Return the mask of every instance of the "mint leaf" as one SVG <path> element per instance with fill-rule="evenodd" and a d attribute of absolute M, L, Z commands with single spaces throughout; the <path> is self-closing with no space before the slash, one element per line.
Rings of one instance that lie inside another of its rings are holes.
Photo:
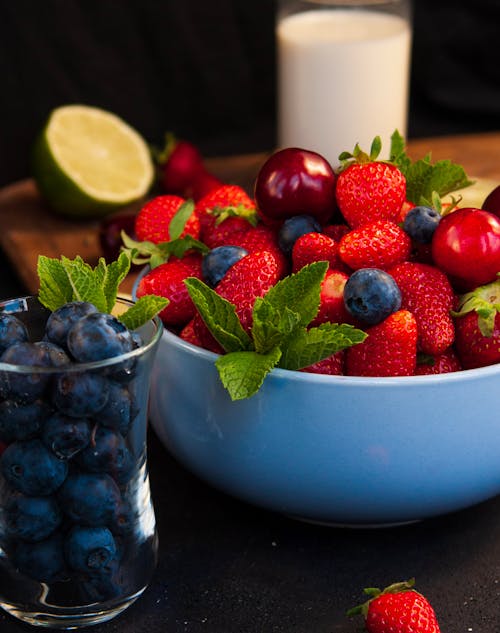
<path fill-rule="evenodd" d="M 286 369 L 297 370 L 307 367 L 341 350 L 361 342 L 367 337 L 366 333 L 348 324 L 325 323 L 317 327 L 297 332 L 295 336 L 287 341 L 287 345 L 282 348 L 282 356 L 278 366 Z"/>
<path fill-rule="evenodd" d="M 169 260 L 171 254 L 181 259 L 190 249 L 203 254 L 209 252 L 209 247 L 202 242 L 189 235 L 169 241 L 162 242 L 157 244 L 149 241 L 135 241 L 122 230 L 121 235 L 124 246 L 121 250 L 127 254 L 133 263 L 140 265 L 148 264 L 153 269 Z"/>
<path fill-rule="evenodd" d="M 215 362 L 222 383 L 227 390 L 232 400 L 238 400 L 250 397 L 258 391 L 262 384 L 266 376 L 276 365 L 280 359 L 281 353 L 280 348 L 275 348 L 266 354 L 260 354 L 256 352 L 250 351 L 233 352 L 219 357 Z"/>
<path fill-rule="evenodd" d="M 405 146 L 406 148 L 405 140 L 398 130 L 395 130 L 391 136 L 390 156 L 390 160 L 393 162 L 397 161 L 405 152 Z"/>
<path fill-rule="evenodd" d="M 194 211 L 195 205 L 194 201 L 190 199 L 185 201 L 179 208 L 169 223 L 169 236 L 172 241 L 179 238 L 183 231 L 186 223 Z"/>
<path fill-rule="evenodd" d="M 131 330 L 136 329 L 151 319 L 169 304 L 169 300 L 165 298 L 154 295 L 145 295 L 138 299 L 134 305 L 127 309 L 127 311 L 117 316 L 117 317 L 125 326 Z"/>
<path fill-rule="evenodd" d="M 73 300 L 91 302 L 101 312 L 107 312 L 107 302 L 102 285 L 100 283 L 102 273 L 96 274 L 90 265 L 84 262 L 82 258 L 77 256 L 73 261 L 62 255 L 61 260 L 69 281 L 73 290 Z"/>
<path fill-rule="evenodd" d="M 116 302 L 118 288 L 127 275 L 130 270 L 130 259 L 125 253 L 121 253 L 117 260 L 107 265 L 104 259 L 100 258 L 96 271 L 98 277 L 97 281 L 102 286 L 107 305 L 107 312 L 111 312 Z"/>
<path fill-rule="evenodd" d="M 261 298 L 257 298 L 254 305 L 253 317 L 252 334 L 255 350 L 260 353 L 266 353 L 273 348 L 277 346 L 281 346 L 282 342 L 300 325 L 301 319 L 301 315 L 287 307 L 281 310 L 277 309 L 273 305 Z"/>
<path fill-rule="evenodd" d="M 222 297 L 200 280 L 194 277 L 189 277 L 184 282 L 191 298 L 206 325 L 214 337 L 227 352 L 232 352 L 249 349 L 252 341 L 242 326 L 236 313 L 234 305 Z"/>
<path fill-rule="evenodd" d="M 73 294 L 73 289 L 67 275 L 65 268 L 60 260 L 39 255 L 37 265 L 37 271 L 40 282 L 38 296 L 41 303 L 50 310 L 53 311 L 65 303 L 72 300 Z"/>

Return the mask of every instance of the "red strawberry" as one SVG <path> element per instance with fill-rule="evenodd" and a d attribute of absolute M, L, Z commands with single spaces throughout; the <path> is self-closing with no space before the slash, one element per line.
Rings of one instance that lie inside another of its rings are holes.
<path fill-rule="evenodd" d="M 393 164 L 375 161 L 355 162 L 351 164 L 338 175 L 336 187 L 336 197 L 339 208 L 344 218 L 351 228 L 355 228 L 367 223 L 382 219 L 389 220 L 396 222 L 406 197 L 406 180 L 401 171 Z"/>
<path fill-rule="evenodd" d="M 182 329 L 179 333 L 179 337 L 185 341 L 194 345 L 202 347 L 202 345 L 196 333 L 194 323 L 194 316 Z"/>
<path fill-rule="evenodd" d="M 330 356 L 307 367 L 300 370 L 301 371 L 309 373 L 315 373 L 329 375 L 343 375 L 343 371 L 345 355 L 345 350 L 341 350 L 335 353 Z"/>
<path fill-rule="evenodd" d="M 169 194 L 173 194 L 185 197 L 188 189 L 197 178 L 200 172 L 204 169 L 202 155 L 196 146 L 189 141 L 181 140 L 177 140 L 174 136 L 169 134 L 167 140 L 165 150 L 160 154 L 159 159 L 161 170 L 161 179 L 164 190 Z"/>
<path fill-rule="evenodd" d="M 251 225 L 245 218 L 237 216 L 230 216 L 219 223 L 215 223 L 211 230 L 204 233 L 204 242 L 211 249 L 219 246 L 228 245 L 239 245 L 246 232 L 252 228 Z"/>
<path fill-rule="evenodd" d="M 346 374 L 353 376 L 413 376 L 416 365 L 417 325 L 414 317 L 410 311 L 400 310 L 391 314 L 382 322 L 367 329 L 367 338 L 362 342 L 347 349 L 346 356 Z"/>
<path fill-rule="evenodd" d="M 292 272 L 296 272 L 306 265 L 318 261 L 328 261 L 330 269 L 337 268 L 339 263 L 338 252 L 338 244 L 330 237 L 321 233 L 311 232 L 300 236 L 295 242 L 292 249 Z"/>
<path fill-rule="evenodd" d="M 461 296 L 458 303 L 458 311 L 453 313 L 456 331 L 456 350 L 464 368 L 468 369 L 500 363 L 500 279 L 480 287 L 471 292 Z"/>
<path fill-rule="evenodd" d="M 199 217 L 201 226 L 200 235 L 201 240 L 205 241 L 208 233 L 212 230 L 219 218 L 224 218 L 223 213 L 227 215 L 248 215 L 253 218 L 255 212 L 255 203 L 241 186 L 233 185 L 223 185 L 212 190 L 200 199 L 196 205 L 196 213 Z"/>
<path fill-rule="evenodd" d="M 379 220 L 365 224 L 359 228 L 352 230 L 341 238 L 339 246 L 339 255 L 342 261 L 353 270 L 370 267 L 379 268 L 385 270 L 398 263 L 405 261 L 409 257 L 411 250 L 411 241 L 408 235 L 395 223 L 387 220 Z"/>
<path fill-rule="evenodd" d="M 350 227 L 345 224 L 329 224 L 324 227 L 322 233 L 330 237 L 338 243 L 344 235 L 350 231 Z"/>
<path fill-rule="evenodd" d="M 401 292 L 402 299 L 401 308 L 412 312 L 416 319 L 418 330 L 418 348 L 425 353 L 433 355 L 441 354 L 453 344 L 455 336 L 455 330 L 450 313 L 454 303 L 454 293 L 446 275 L 438 269 L 427 264 L 412 262 L 404 262 L 392 268 L 388 271 L 395 280 Z"/>
<path fill-rule="evenodd" d="M 337 323 L 352 323 L 352 318 L 345 307 L 343 294 L 345 285 L 349 277 L 346 273 L 336 270 L 327 270 L 325 277 L 322 281 L 320 295 L 320 304 L 318 312 L 311 325 L 316 326 L 326 322 Z"/>
<path fill-rule="evenodd" d="M 165 242 L 170 240 L 169 226 L 172 219 L 186 201 L 185 199 L 175 195 L 162 195 L 152 199 L 145 204 L 138 213 L 135 220 L 135 233 L 139 241 L 149 241 L 155 243 Z M 181 238 L 188 234 L 198 239 L 200 232 L 200 223 L 198 218 L 194 211 L 185 223 Z"/>
<path fill-rule="evenodd" d="M 136 293 L 138 298 L 148 294 L 155 294 L 169 299 L 169 304 L 160 312 L 160 317 L 166 325 L 183 327 L 194 316 L 196 309 L 188 293 L 184 280 L 191 276 L 201 279 L 201 254 L 190 254 L 181 259 L 173 258 L 148 272 L 139 282 Z"/>
<path fill-rule="evenodd" d="M 424 596 L 413 589 L 413 579 L 411 581 L 393 584 L 382 591 L 374 588 L 365 589 L 365 593 L 372 596 L 366 603 L 349 611 L 347 615 L 363 614 L 365 618 L 365 627 L 368 633 L 441 633 L 435 612 L 430 603 Z"/>
<path fill-rule="evenodd" d="M 196 176 L 189 189 L 186 193 L 186 195 L 190 195 L 195 201 L 198 201 L 215 189 L 223 185 L 223 182 L 214 175 L 203 168 Z"/>
<path fill-rule="evenodd" d="M 459 371 L 463 368 L 453 348 L 450 348 L 439 355 L 426 357 L 420 361 L 418 359 L 415 375 L 430 375 L 448 373 Z"/>
<path fill-rule="evenodd" d="M 251 227 L 247 232 L 243 234 L 240 240 L 235 245 L 243 247 L 250 253 L 258 251 L 267 251 L 273 254 L 278 265 L 278 274 L 280 279 L 288 273 L 288 262 L 286 257 L 279 247 L 277 234 L 274 229 L 267 225 L 261 223 L 254 227 Z"/>

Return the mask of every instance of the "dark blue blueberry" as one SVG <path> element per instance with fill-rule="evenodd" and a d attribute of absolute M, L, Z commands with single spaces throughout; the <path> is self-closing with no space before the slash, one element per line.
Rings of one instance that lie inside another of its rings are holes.
<path fill-rule="evenodd" d="M 62 520 L 62 514 L 56 501 L 53 496 L 35 497 L 22 495 L 21 493 L 14 493 L 8 499 L 4 508 L 4 513 L 6 529 L 7 533 L 12 537 L 32 542 L 40 541 L 46 538 L 58 528 Z"/>
<path fill-rule="evenodd" d="M 133 531 L 137 523 L 137 517 L 130 503 L 126 500 L 122 499 L 118 507 L 117 507 L 115 515 L 109 525 L 109 529 L 115 534 L 121 536 L 125 536 Z"/>
<path fill-rule="evenodd" d="M 6 480 L 17 490 L 29 496 L 44 496 L 49 495 L 59 488 L 67 476 L 68 469 L 67 462 L 58 459 L 38 438 L 24 441 L 18 441 L 8 445 L 1 457 L 1 470 Z"/>
<path fill-rule="evenodd" d="M 97 308 L 92 304 L 88 302 L 78 301 L 74 301 L 65 304 L 50 314 L 46 324 L 46 336 L 48 340 L 66 349 L 67 345 L 67 335 L 72 326 L 81 318 L 89 314 L 97 312 Z"/>
<path fill-rule="evenodd" d="M 64 547 L 66 560 L 70 567 L 77 571 L 88 572 L 95 572 L 102 570 L 110 569 L 110 563 L 115 559 L 117 552 L 115 540 L 110 530 L 105 527 L 92 527 L 74 526 L 70 531 L 66 537 Z"/>
<path fill-rule="evenodd" d="M 94 415 L 104 407 L 108 398 L 109 383 L 108 380 L 98 373 L 84 372 L 67 372 L 59 375 L 53 387 L 52 401 L 59 411 L 71 417 L 86 417 Z"/>
<path fill-rule="evenodd" d="M 344 302 L 347 309 L 354 317 L 368 324 L 375 324 L 381 322 L 388 316 L 399 309 L 401 305 L 401 293 L 393 277 L 385 271 L 374 268 L 362 268 L 351 274 L 344 288 Z"/>
<path fill-rule="evenodd" d="M 97 417 L 100 424 L 104 426 L 120 432 L 124 436 L 128 433 L 133 417 L 134 411 L 132 405 L 130 393 L 126 386 L 113 382 L 109 382 L 109 395 L 106 404 L 99 412 Z"/>
<path fill-rule="evenodd" d="M 247 250 L 239 246 L 225 245 L 214 248 L 202 257 L 202 275 L 205 282 L 211 287 L 215 287 L 224 276 L 230 267 L 248 254 Z"/>
<path fill-rule="evenodd" d="M 45 540 L 34 543 L 20 542 L 15 549 L 14 561 L 18 569 L 27 576 L 38 581 L 48 583 L 52 583 L 60 578 L 65 569 L 65 561 L 63 551 L 63 543 L 62 536 L 57 532 Z"/>
<path fill-rule="evenodd" d="M 128 328 L 115 317 L 109 314 L 97 313 L 88 315 L 77 321 L 69 331 L 67 341 L 69 351 L 78 362 L 90 362 L 108 359 L 131 351 L 135 347 L 132 335 Z"/>
<path fill-rule="evenodd" d="M 124 484 L 130 477 L 133 465 L 133 461 L 132 456 L 126 445 L 124 438 L 120 433 L 104 427 L 97 427 L 94 432 L 91 443 L 78 455 L 78 463 L 86 470 L 92 472 L 104 472 L 109 474 L 120 484 Z"/>
<path fill-rule="evenodd" d="M 0 362 L 20 366 L 45 368 L 56 367 L 62 367 L 70 362 L 69 358 L 61 348 L 47 341 L 40 341 L 35 343 L 25 342 L 17 343 L 9 347 L 0 357 Z M 0 371 L 0 395 L 7 399 L 14 399 L 21 402 L 31 402 L 41 397 L 50 379 L 50 373 L 41 371 L 31 373 L 27 371 L 19 372 L 15 371 Z"/>
<path fill-rule="evenodd" d="M 279 231 L 278 236 L 278 240 L 279 246 L 283 253 L 289 256 L 297 239 L 304 234 L 315 232 L 321 232 L 321 226 L 314 217 L 307 215 L 298 215 L 289 218 L 284 222 Z"/>
<path fill-rule="evenodd" d="M 431 243 L 433 235 L 441 219 L 440 213 L 435 209 L 425 206 L 418 206 L 411 209 L 407 214 L 403 222 L 403 229 L 414 241 L 425 244 Z"/>
<path fill-rule="evenodd" d="M 0 313 L 0 355 L 9 347 L 15 343 L 20 342 L 28 342 L 28 332 L 23 322 L 18 319 L 15 315 L 4 313 Z"/>
<path fill-rule="evenodd" d="M 13 400 L 6 400 L 0 403 L 0 440 L 8 444 L 13 441 L 29 439 L 38 434 L 46 419 L 50 414 L 52 410 L 44 401 L 40 400 L 25 404 L 20 403 Z"/>
<path fill-rule="evenodd" d="M 121 501 L 120 492 L 117 485 L 111 476 L 106 474 L 86 473 L 73 473 L 68 476 L 58 493 L 58 500 L 63 511 L 76 523 L 87 526 L 104 526 L 113 521 Z"/>
<path fill-rule="evenodd" d="M 91 425 L 87 418 L 76 418 L 67 416 L 61 413 L 56 413 L 47 419 L 42 432 L 42 439 L 45 445 L 55 453 L 55 455 L 61 459 L 69 459 L 85 448 L 89 444 L 91 435 Z"/>
<path fill-rule="evenodd" d="M 82 582 L 79 587 L 85 600 L 89 602 L 102 602 L 116 598 L 124 594 L 125 590 L 124 584 L 125 584 L 124 574 L 120 572 L 119 560 L 112 560 L 107 567 L 102 570 L 91 573 L 87 573 L 87 579 Z"/>

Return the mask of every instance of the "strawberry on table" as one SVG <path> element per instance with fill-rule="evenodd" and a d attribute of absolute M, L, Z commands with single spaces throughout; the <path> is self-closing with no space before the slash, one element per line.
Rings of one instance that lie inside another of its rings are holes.
<path fill-rule="evenodd" d="M 434 609 L 428 600 L 424 596 L 413 589 L 414 580 L 392 584 L 382 591 L 376 588 L 365 588 L 364 593 L 371 597 L 367 602 L 348 611 L 348 615 L 362 614 L 365 618 L 365 627 L 368 633 L 440 633 L 440 629 Z"/>
<path fill-rule="evenodd" d="M 442 353 L 453 344 L 455 337 L 455 329 L 450 312 L 454 304 L 455 296 L 450 283 L 446 275 L 436 267 L 426 264 L 414 262 L 404 262 L 395 266 L 388 271 L 395 280 L 401 292 L 401 308 L 411 311 L 415 317 L 418 329 L 418 348 L 425 353 L 434 355 Z"/>
<path fill-rule="evenodd" d="M 387 220 L 377 220 L 365 224 L 359 228 L 351 230 L 341 238 L 338 251 L 342 261 L 353 270 L 370 267 L 379 268 L 385 270 L 409 258 L 411 250 L 411 241 L 407 234 L 394 222 Z"/>
<path fill-rule="evenodd" d="M 347 349 L 346 356 L 346 374 L 353 376 L 411 376 L 415 372 L 417 353 L 417 326 L 414 315 L 405 309 L 394 312 L 381 322 L 367 329 L 367 338 L 361 343 Z"/>
<path fill-rule="evenodd" d="M 170 240 L 170 224 L 173 217 L 187 204 L 191 204 L 182 197 L 174 195 L 161 195 L 152 199 L 145 204 L 138 213 L 135 220 L 135 233 L 139 241 L 148 241 L 156 244 Z M 181 237 L 189 235 L 197 239 L 200 233 L 200 223 L 193 206 L 193 210 L 184 225 Z"/>

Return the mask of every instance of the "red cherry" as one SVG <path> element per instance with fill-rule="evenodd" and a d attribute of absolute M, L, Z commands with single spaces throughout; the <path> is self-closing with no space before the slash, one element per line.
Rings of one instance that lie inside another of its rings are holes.
<path fill-rule="evenodd" d="M 298 148 L 286 148 L 272 154 L 262 166 L 257 176 L 255 184 L 255 199 L 260 213 L 264 216 L 273 220 L 283 220 L 292 216 L 305 214 L 314 216 L 322 224 L 326 223 L 332 216 L 335 210 L 335 173 L 327 160 L 318 153 Z"/>
<path fill-rule="evenodd" d="M 500 185 L 491 191 L 484 201 L 482 205 L 482 209 L 494 214 L 500 218 Z"/>
<path fill-rule="evenodd" d="M 474 208 L 461 208 L 443 217 L 439 223 L 433 237 L 431 248 L 434 263 L 449 276 L 454 285 L 460 290 L 469 290 L 475 287 L 486 284 L 494 280 L 500 270 L 500 218 L 486 211 Z"/>

